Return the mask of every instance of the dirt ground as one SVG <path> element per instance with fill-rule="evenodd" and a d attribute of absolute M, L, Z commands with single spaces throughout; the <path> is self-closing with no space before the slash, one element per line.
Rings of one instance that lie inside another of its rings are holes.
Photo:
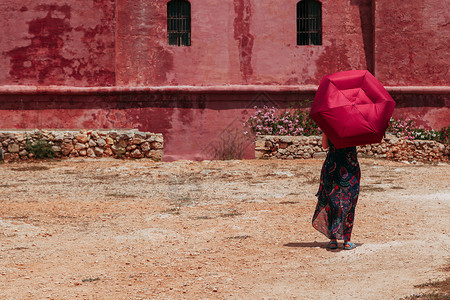
<path fill-rule="evenodd" d="M 361 192 L 357 207 L 353 238 L 359 247 L 350 251 L 340 249 L 328 252 L 326 238 L 311 227 L 311 219 L 316 203 L 315 197 L 322 160 L 270 161 L 253 160 L 245 161 L 162 162 L 103 159 L 72 159 L 57 161 L 0 164 L 0 299 L 336 299 L 395 299 L 420 292 L 414 285 L 445 278 L 444 268 L 450 257 L 450 166 L 446 164 L 435 165 L 411 164 L 371 159 L 360 159 L 362 173 Z"/>

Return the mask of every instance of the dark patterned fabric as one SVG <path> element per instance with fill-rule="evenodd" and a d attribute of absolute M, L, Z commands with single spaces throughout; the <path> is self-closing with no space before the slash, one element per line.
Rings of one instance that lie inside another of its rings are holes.
<path fill-rule="evenodd" d="M 318 197 L 318 201 L 312 221 L 313 227 L 330 239 L 350 240 L 354 220 L 355 210 L 359 194 L 360 184 L 360 169 L 357 157 L 356 147 L 352 147 L 340 149 L 336 149 L 333 144 L 329 141 L 329 150 L 321 171 L 319 190 L 316 195 Z"/>

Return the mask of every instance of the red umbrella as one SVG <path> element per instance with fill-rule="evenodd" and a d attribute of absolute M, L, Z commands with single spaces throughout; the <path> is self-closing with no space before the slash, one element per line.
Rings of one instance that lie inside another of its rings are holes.
<path fill-rule="evenodd" d="M 337 148 L 342 148 L 381 142 L 395 106 L 395 102 L 377 79 L 369 72 L 365 70 L 355 70 L 353 71 L 344 71 L 328 75 L 323 78 L 320 84 L 310 111 L 310 116 L 323 131 L 335 146 Z"/>

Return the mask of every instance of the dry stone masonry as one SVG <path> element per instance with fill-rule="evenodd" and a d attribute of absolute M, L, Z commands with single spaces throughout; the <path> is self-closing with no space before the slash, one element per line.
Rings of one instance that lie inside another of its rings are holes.
<path fill-rule="evenodd" d="M 40 143 L 44 143 L 51 148 L 56 157 L 106 157 L 149 158 L 158 161 L 162 160 L 163 154 L 163 138 L 162 134 L 151 133 L 147 132 L 140 132 L 136 130 L 108 130 L 52 131 L 42 130 L 24 131 L 15 130 L 13 131 L 0 131 L 0 155 L 6 161 L 30 159 L 36 155 L 30 150 L 30 146 Z"/>
<path fill-rule="evenodd" d="M 398 138 L 388 133 L 381 143 L 356 147 L 361 156 L 383 158 L 401 161 L 427 161 L 431 162 L 436 161 L 448 161 L 450 152 L 450 147 L 436 141 L 420 140 L 409 140 L 402 138 Z M 262 135 L 256 137 L 255 157 L 266 159 L 270 158 L 287 159 L 325 158 L 327 152 L 322 149 L 321 136 L 278 136 Z"/>

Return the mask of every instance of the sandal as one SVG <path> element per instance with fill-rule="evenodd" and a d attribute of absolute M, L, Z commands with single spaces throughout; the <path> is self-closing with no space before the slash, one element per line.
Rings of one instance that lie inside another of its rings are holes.
<path fill-rule="evenodd" d="M 330 249 L 337 249 L 338 247 L 337 241 L 330 241 L 328 244 L 327 248 Z"/>
<path fill-rule="evenodd" d="M 356 244 L 348 241 L 344 242 L 344 250 L 351 250 L 355 248 L 356 248 Z"/>

